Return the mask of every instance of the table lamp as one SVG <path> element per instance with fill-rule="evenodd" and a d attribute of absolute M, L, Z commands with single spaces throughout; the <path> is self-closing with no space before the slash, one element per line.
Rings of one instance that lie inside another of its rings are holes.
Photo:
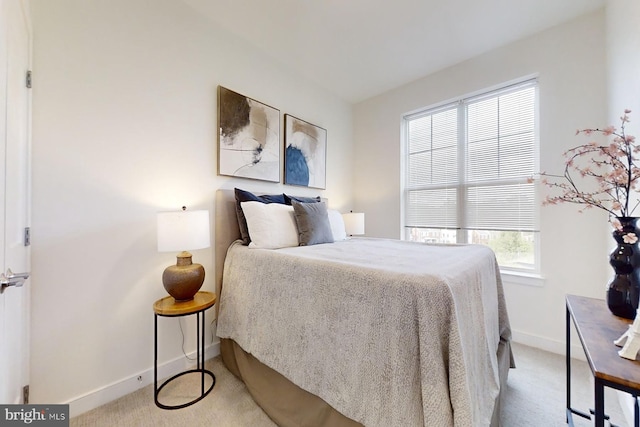
<path fill-rule="evenodd" d="M 163 273 L 162 278 L 163 284 L 167 292 L 178 301 L 194 299 L 193 298 L 203 284 L 205 273 L 202 265 L 192 263 L 192 255 L 189 250 L 208 248 L 210 244 L 210 233 L 209 212 L 205 210 L 188 211 L 183 206 L 182 211 L 168 212 L 158 212 L 157 217 L 157 243 L 159 252 L 180 251 L 177 255 L 177 263 L 166 268 Z"/>
<path fill-rule="evenodd" d="M 355 213 L 351 212 L 349 213 L 343 214 L 343 219 L 345 224 L 345 228 L 346 234 L 350 236 L 357 235 L 363 235 L 365 232 L 365 217 L 364 213 Z"/>

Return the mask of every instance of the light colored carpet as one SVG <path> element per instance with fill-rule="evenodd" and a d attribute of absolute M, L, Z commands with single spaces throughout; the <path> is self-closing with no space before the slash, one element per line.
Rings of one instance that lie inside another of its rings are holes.
<path fill-rule="evenodd" d="M 271 427 L 275 425 L 254 402 L 243 384 L 228 371 L 221 362 L 220 357 L 207 361 L 207 366 L 216 376 L 216 385 L 210 394 L 203 400 L 189 407 L 178 410 L 163 410 L 156 407 L 153 400 L 153 384 L 103 406 L 71 419 L 70 425 L 74 427 L 89 426 L 155 426 Z M 563 356 L 520 345 L 514 343 L 514 352 L 517 368 L 510 371 L 502 415 L 502 426 L 507 427 L 543 427 L 566 426 L 565 415 L 565 360 Z M 589 368 L 585 362 L 572 360 L 572 403 L 575 408 L 584 411 L 593 408 L 592 397 L 592 382 Z M 160 400 L 167 405 L 187 401 L 199 388 L 199 377 L 187 375 L 161 391 Z M 614 391 L 607 389 L 605 400 L 606 410 L 615 425 L 622 427 L 626 426 Z M 574 415 L 574 425 L 587 426 L 594 424 Z"/>
<path fill-rule="evenodd" d="M 512 347 L 517 368 L 510 370 L 501 419 L 504 427 L 545 427 L 566 426 L 566 366 L 565 357 L 515 343 Z M 587 413 L 593 407 L 593 382 L 591 373 L 587 363 L 573 358 L 571 365 L 571 403 L 573 408 Z M 627 426 L 620 407 L 616 391 L 605 387 L 605 411 L 611 418 L 613 425 L 623 427 Z M 593 422 L 575 415 L 573 415 L 574 426 L 593 426 Z"/>
<path fill-rule="evenodd" d="M 158 408 L 154 403 L 153 384 L 121 398 L 71 419 L 70 426 L 140 427 L 149 426 L 157 427 L 166 426 L 198 426 L 233 427 L 237 426 L 266 427 L 276 426 L 252 399 L 243 383 L 226 369 L 219 356 L 205 362 L 206 368 L 212 371 L 216 377 L 216 383 L 212 391 L 202 400 L 191 406 L 176 410 L 166 410 Z M 200 376 L 196 374 L 188 374 L 173 381 L 161 390 L 159 399 L 163 404 L 174 405 L 189 401 L 198 396 L 200 389 Z M 206 375 L 205 390 L 212 383 Z"/>

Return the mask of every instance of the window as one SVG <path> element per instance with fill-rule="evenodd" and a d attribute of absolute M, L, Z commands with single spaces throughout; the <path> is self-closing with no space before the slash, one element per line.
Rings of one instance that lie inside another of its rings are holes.
<path fill-rule="evenodd" d="M 533 273 L 539 271 L 537 251 L 538 242 L 536 197 L 534 184 L 527 181 L 536 172 L 538 151 L 537 136 L 537 81 L 531 80 L 480 95 L 466 98 L 445 105 L 404 116 L 405 169 L 404 192 L 404 216 L 405 238 L 409 240 L 438 243 L 473 243 L 486 244 L 494 250 L 501 268 Z"/>

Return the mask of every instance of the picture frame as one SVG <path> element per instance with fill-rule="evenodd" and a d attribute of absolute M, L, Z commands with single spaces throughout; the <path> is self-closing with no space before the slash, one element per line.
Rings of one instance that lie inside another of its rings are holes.
<path fill-rule="evenodd" d="M 327 130 L 289 114 L 285 114 L 285 159 L 284 184 L 322 189 L 326 189 L 326 164 L 327 142 Z"/>
<path fill-rule="evenodd" d="M 281 161 L 280 128 L 280 110 L 219 85 L 218 90 L 218 174 L 273 182 L 280 182 Z"/>

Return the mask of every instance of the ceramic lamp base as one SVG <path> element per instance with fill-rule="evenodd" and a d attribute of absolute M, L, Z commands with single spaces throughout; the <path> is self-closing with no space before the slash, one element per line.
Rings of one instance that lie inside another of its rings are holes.
<path fill-rule="evenodd" d="M 205 273 L 203 266 L 196 263 L 192 263 L 192 255 L 188 252 L 183 252 L 177 255 L 177 264 L 167 267 L 164 271 L 162 277 L 163 284 L 167 292 L 178 301 L 181 301 L 193 299 L 194 295 L 199 291 L 204 281 Z"/>

